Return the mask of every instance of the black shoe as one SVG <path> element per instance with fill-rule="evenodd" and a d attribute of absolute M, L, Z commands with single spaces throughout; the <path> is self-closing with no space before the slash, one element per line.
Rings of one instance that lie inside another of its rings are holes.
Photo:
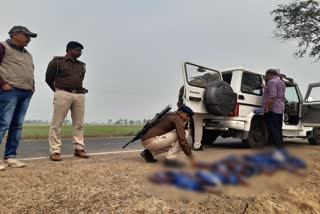
<path fill-rule="evenodd" d="M 201 144 L 200 148 L 192 148 L 194 152 L 195 151 L 203 151 L 204 150 Z"/>
<path fill-rule="evenodd" d="M 163 165 L 167 167 L 180 168 L 184 167 L 185 165 L 184 163 L 176 160 L 165 159 L 163 163 Z"/>
<path fill-rule="evenodd" d="M 146 149 L 139 154 L 144 158 L 146 162 L 151 163 L 157 162 L 157 160 L 153 158 L 153 156 L 151 152 L 148 150 Z"/>

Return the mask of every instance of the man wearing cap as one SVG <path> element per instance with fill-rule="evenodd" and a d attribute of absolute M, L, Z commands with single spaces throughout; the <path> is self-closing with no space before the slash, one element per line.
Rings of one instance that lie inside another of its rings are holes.
<path fill-rule="evenodd" d="M 28 45 L 32 38 L 36 38 L 37 34 L 30 32 L 26 27 L 20 26 L 14 26 L 9 32 L 10 39 L 0 43 L 0 143 L 1 143 L 6 132 L 8 131 L 6 146 L 4 157 L 4 161 L 8 166 L 15 167 L 24 167 L 26 164 L 16 159 L 17 149 L 19 145 L 20 141 L 23 123 L 29 104 L 35 88 L 34 73 L 34 66 L 32 56 L 25 48 Z M 2 162 L 0 164 L 0 170 L 4 170 L 6 165 Z"/>
<path fill-rule="evenodd" d="M 73 128 L 73 133 L 74 155 L 81 158 L 87 158 L 89 157 L 84 150 L 84 132 L 83 127 L 85 103 L 85 94 L 87 91 L 83 86 L 83 82 L 86 70 L 85 68 L 85 64 L 77 59 L 82 55 L 83 45 L 74 41 L 72 41 L 67 44 L 66 51 L 66 55 L 62 57 L 54 57 L 54 59 L 49 62 L 46 73 L 46 81 L 49 86 L 54 92 L 54 109 L 52 121 L 49 131 L 50 159 L 54 161 L 61 161 L 60 151 L 61 144 L 60 130 L 69 110 L 71 111 L 71 115 Z"/>
<path fill-rule="evenodd" d="M 190 119 L 194 113 L 188 106 L 182 104 L 175 113 L 169 113 L 161 118 L 159 122 L 154 126 L 149 129 L 142 139 L 142 143 L 145 149 L 140 155 L 145 159 L 146 162 L 155 162 L 157 161 L 153 156 L 163 153 L 168 152 L 167 156 L 165 161 L 174 161 L 182 151 L 187 156 L 193 161 L 193 157 L 191 151 L 191 147 L 187 140 L 187 133 L 185 129 L 185 125 Z"/>
<path fill-rule="evenodd" d="M 270 69 L 266 71 L 266 75 L 265 77 L 267 84 L 264 91 L 262 98 L 262 105 L 264 113 L 264 117 L 268 128 L 269 134 L 269 142 L 275 144 L 279 148 L 283 147 L 282 125 L 283 123 L 283 115 L 285 108 L 285 91 L 286 87 L 284 82 L 280 78 L 276 69 Z"/>

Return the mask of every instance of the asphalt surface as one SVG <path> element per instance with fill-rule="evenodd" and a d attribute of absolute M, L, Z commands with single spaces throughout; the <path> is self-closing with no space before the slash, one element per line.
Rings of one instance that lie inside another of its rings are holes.
<path fill-rule="evenodd" d="M 87 153 L 101 153 L 116 152 L 138 150 L 142 150 L 143 148 L 139 140 L 130 144 L 124 149 L 121 147 L 133 138 L 131 137 L 119 137 L 117 138 L 93 138 L 85 139 L 86 149 Z M 18 151 L 17 158 L 32 158 L 49 157 L 49 145 L 47 140 L 26 140 L 21 142 Z M 249 149 L 241 143 L 241 140 L 232 138 L 218 138 L 213 145 L 209 145 L 203 147 L 206 149 L 218 149 L 222 150 L 229 149 Z M 61 155 L 73 155 L 74 148 L 71 139 L 62 140 Z M 294 139 L 286 139 L 286 145 L 290 147 L 294 146 L 302 146 L 308 144 L 306 140 Z M 5 143 L 0 145 L 0 159 L 4 152 Z"/>
<path fill-rule="evenodd" d="M 142 150 L 143 148 L 140 141 L 137 141 L 129 145 L 124 149 L 121 147 L 133 138 L 131 137 L 125 137 L 123 138 L 95 138 L 85 139 L 86 149 L 87 153 L 95 153 L 112 152 L 123 151 L 138 150 Z M 17 158 L 26 158 L 49 157 L 49 145 L 47 140 L 26 140 L 21 142 L 17 152 Z M 206 147 L 213 147 L 218 148 L 222 147 L 239 148 L 243 147 L 238 139 L 226 138 L 227 139 L 218 138 L 214 145 Z M 61 155 L 73 155 L 74 147 L 73 149 L 72 140 L 68 139 L 62 141 Z M 0 157 L 4 154 L 5 143 L 2 143 L 0 149 Z"/>
<path fill-rule="evenodd" d="M 85 148 L 88 153 L 92 153 L 109 152 L 125 150 L 131 150 L 142 149 L 141 143 L 137 141 L 129 145 L 126 149 L 122 149 L 122 146 L 132 138 L 97 138 L 95 139 L 85 139 L 86 148 Z M 49 155 L 49 147 L 48 140 L 27 140 L 21 142 L 17 152 L 17 158 L 26 158 L 45 157 Z M 74 150 L 71 138 L 66 140 L 62 140 L 61 155 L 72 155 Z M 0 155 L 3 155 L 5 146 L 3 142 L 0 149 Z"/>

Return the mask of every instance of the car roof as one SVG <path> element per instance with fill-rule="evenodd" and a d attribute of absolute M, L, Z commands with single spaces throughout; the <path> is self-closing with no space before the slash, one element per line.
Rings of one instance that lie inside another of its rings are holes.
<path fill-rule="evenodd" d="M 240 66 L 236 67 L 234 67 L 222 69 L 221 70 L 222 73 L 238 71 L 243 71 L 256 74 L 263 76 L 264 76 L 264 73 L 256 71 L 252 69 L 245 68 Z M 287 84 L 293 85 L 297 85 L 296 84 L 292 78 L 285 77 L 287 78 L 284 78 L 284 82 Z"/>
<path fill-rule="evenodd" d="M 258 74 L 263 76 L 264 75 L 263 72 L 255 71 L 257 70 L 249 69 L 244 67 L 238 66 L 239 67 L 234 67 L 221 69 L 221 72 L 230 72 L 237 71 L 241 70 L 239 71 L 244 71 L 252 73 Z"/>

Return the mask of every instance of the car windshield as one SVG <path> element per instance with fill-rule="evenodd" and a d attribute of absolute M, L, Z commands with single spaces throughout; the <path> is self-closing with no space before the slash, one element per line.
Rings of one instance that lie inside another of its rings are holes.
<path fill-rule="evenodd" d="M 188 84 L 194 86 L 198 87 L 205 88 L 209 82 L 220 81 L 221 79 L 219 72 L 211 69 L 202 67 L 192 64 L 185 64 L 186 73 L 187 77 Z"/>

